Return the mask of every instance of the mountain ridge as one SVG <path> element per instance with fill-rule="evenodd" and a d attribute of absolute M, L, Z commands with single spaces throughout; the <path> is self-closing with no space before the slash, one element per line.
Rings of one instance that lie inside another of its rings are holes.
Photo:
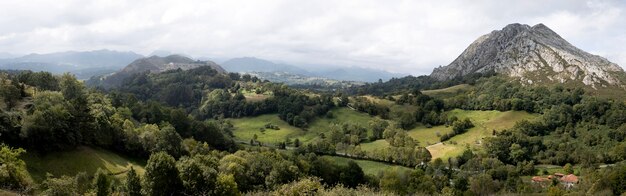
<path fill-rule="evenodd" d="M 286 73 L 316 78 L 327 78 L 333 80 L 349 81 L 372 82 L 376 82 L 380 79 L 386 81 L 392 78 L 405 76 L 405 74 L 392 73 L 382 70 L 377 70 L 352 66 L 354 67 L 311 65 L 293 65 L 282 63 L 277 63 L 267 60 L 254 57 L 242 57 L 238 58 L 233 58 L 222 63 L 221 63 L 227 71 L 233 72 L 248 73 L 259 72 L 279 74 Z"/>
<path fill-rule="evenodd" d="M 143 56 L 133 52 L 125 52 L 103 49 L 102 50 L 84 51 L 71 51 L 48 53 L 39 54 L 33 53 L 27 55 L 16 57 L 0 59 L 0 69 L 28 70 L 39 71 L 47 71 L 58 74 L 68 72 L 75 74 L 82 79 L 86 79 L 98 73 L 105 73 L 112 72 L 125 66 L 134 60 L 144 57 Z"/>
<path fill-rule="evenodd" d="M 624 73 L 622 68 L 602 57 L 588 53 L 572 45 L 555 32 L 542 23 L 532 26 L 516 23 L 508 25 L 502 29 L 493 31 L 478 38 L 471 44 L 452 62 L 447 66 L 435 68 L 430 76 L 441 81 L 463 76 L 473 73 L 483 73 L 492 71 L 515 78 L 524 84 L 545 83 L 565 83 L 577 85 L 581 84 L 595 89 L 613 87 L 625 88 Z"/>

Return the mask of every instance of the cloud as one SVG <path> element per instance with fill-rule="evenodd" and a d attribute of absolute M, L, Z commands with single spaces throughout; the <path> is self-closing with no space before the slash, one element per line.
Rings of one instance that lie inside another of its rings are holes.
<path fill-rule="evenodd" d="M 621 65 L 626 66 L 626 52 L 620 47 L 626 44 L 626 23 L 623 2 L 617 0 L 597 1 L 566 0 L 546 1 L 508 1 L 488 0 L 466 1 L 379 1 L 369 0 L 335 1 L 327 0 L 313 1 L 266 0 L 254 1 L 232 0 L 172 0 L 158 1 L 138 0 L 134 1 L 108 0 L 82 1 L 74 0 L 28 2 L 20 1 L 0 1 L 0 51 L 13 53 L 50 52 L 69 50 L 92 50 L 104 48 L 148 54 L 155 50 L 167 50 L 199 57 L 223 58 L 249 56 L 300 64 L 330 64 L 367 67 L 417 75 L 428 74 L 434 67 L 447 64 L 452 61 L 477 37 L 515 22 L 531 24 L 543 23 L 580 48 L 603 56 Z"/>

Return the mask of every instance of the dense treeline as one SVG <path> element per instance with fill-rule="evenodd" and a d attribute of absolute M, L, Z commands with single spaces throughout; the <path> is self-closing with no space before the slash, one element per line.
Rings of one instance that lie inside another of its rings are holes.
<path fill-rule="evenodd" d="M 561 104 L 574 105 L 580 102 L 585 92 L 582 88 L 566 88 L 557 85 L 552 87 L 544 86 L 522 86 L 521 84 L 513 82 L 508 82 L 506 78 L 502 77 L 481 78 L 472 88 L 470 92 L 461 94 L 445 99 L 445 104 L 446 108 L 456 108 L 472 110 L 493 110 L 506 111 L 510 110 L 527 111 L 533 113 L 542 113 L 553 106 Z"/>
<path fill-rule="evenodd" d="M 215 148 L 225 150 L 234 149 L 234 143 L 230 137 L 230 126 L 220 121 L 198 121 L 188 116 L 183 110 L 168 107 L 156 102 L 128 101 L 134 99 L 121 99 L 117 95 L 110 96 L 94 91 L 89 90 L 71 75 L 65 74 L 45 83 L 49 86 L 58 86 L 58 91 L 41 90 L 36 82 L 24 82 L 28 84 L 35 84 L 33 92 L 15 92 L 27 107 L 23 108 L 11 108 L 11 112 L 4 112 L 0 115 L 2 126 L 0 136 L 3 142 L 42 152 L 47 152 L 72 149 L 80 145 L 93 145 L 128 153 L 137 156 L 147 157 L 150 153 L 164 149 L 179 149 L 180 139 L 192 137 L 202 142 L 206 142 Z M 27 78 L 37 81 L 50 76 L 42 73 L 23 72 L 16 75 L 4 75 L 13 81 Z M 180 152 L 168 151 L 178 156 Z"/>
<path fill-rule="evenodd" d="M 446 123 L 449 121 L 447 116 L 444 112 L 444 104 L 443 100 L 431 97 L 423 94 L 419 90 L 415 90 L 410 93 L 403 93 L 399 98 L 395 99 L 395 103 L 399 105 L 405 105 L 405 104 L 417 106 L 414 112 L 406 112 L 399 115 L 399 122 L 402 128 L 406 130 L 413 128 L 417 123 L 421 123 L 428 127 L 436 125 L 441 125 Z"/>
<path fill-rule="evenodd" d="M 361 86 L 345 89 L 345 92 L 354 95 L 372 95 L 379 96 L 399 94 L 405 92 L 415 90 L 440 89 L 460 84 L 474 84 L 479 79 L 485 77 L 490 77 L 496 75 L 495 72 L 489 72 L 487 73 L 475 73 L 445 81 L 439 81 L 428 76 L 408 76 L 401 78 L 393 78 L 386 82 L 370 83 Z"/>
<path fill-rule="evenodd" d="M 373 120 L 368 128 L 374 130 L 374 136 L 368 138 L 367 128 L 361 126 L 356 124 L 347 123 L 340 125 L 337 124 L 331 125 L 330 130 L 321 136 L 321 139 L 300 147 L 297 151 L 306 152 L 310 152 L 322 154 L 341 155 L 349 157 L 397 164 L 412 167 L 429 162 L 432 156 L 429 151 L 422 147 L 418 146 L 418 142 L 406 134 L 406 131 L 398 129 L 389 125 L 385 120 Z M 378 135 L 383 139 L 387 140 L 390 146 L 366 152 L 361 149 L 360 143 L 367 140 L 373 141 L 373 139 L 378 139 Z"/>

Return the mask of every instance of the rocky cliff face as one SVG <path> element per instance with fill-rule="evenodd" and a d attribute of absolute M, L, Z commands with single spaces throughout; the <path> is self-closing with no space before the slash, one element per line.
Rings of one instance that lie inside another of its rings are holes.
<path fill-rule="evenodd" d="M 447 66 L 435 68 L 431 75 L 434 79 L 445 80 L 473 73 L 487 72 L 492 71 L 518 79 L 524 84 L 563 83 L 584 84 L 595 89 L 603 87 L 616 86 L 624 89 L 625 82 L 622 68 L 602 57 L 585 52 L 573 46 L 545 25 L 539 24 L 533 26 L 518 24 L 511 24 L 500 30 L 494 31 L 480 37 L 469 46 L 463 53 Z"/>

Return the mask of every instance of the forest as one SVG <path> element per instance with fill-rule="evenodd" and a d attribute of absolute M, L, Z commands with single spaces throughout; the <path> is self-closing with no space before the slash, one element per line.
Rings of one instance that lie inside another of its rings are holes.
<path fill-rule="evenodd" d="M 495 194 L 604 195 L 619 195 L 626 192 L 626 103 L 622 100 L 593 96 L 583 89 L 560 86 L 525 86 L 495 74 L 470 75 L 445 82 L 436 82 L 426 76 L 401 78 L 337 91 L 309 91 L 234 73 L 222 74 L 207 66 L 189 70 L 172 70 L 160 73 L 138 73 L 124 80 L 120 88 L 108 89 L 86 85 L 71 74 L 54 75 L 48 72 L 6 71 L 0 74 L 0 190 L 10 193 L 33 195 L 422 195 L 491 195 Z M 43 179 L 33 179 L 31 168 L 24 157 L 71 151 L 85 147 L 107 150 L 143 163 L 116 174 L 102 167 L 93 173 L 82 171 L 64 175 L 47 174 Z M 468 145 L 452 156 L 437 159 L 422 139 L 411 136 L 413 129 L 438 127 L 449 128 L 450 132 L 438 134 L 435 141 L 447 145 L 483 126 L 478 120 L 452 115 L 454 110 L 481 111 L 522 111 L 538 116 L 535 120 L 517 120 L 511 128 L 487 131 L 489 136 L 481 139 L 480 145 Z M 276 115 L 286 126 L 264 122 L 251 141 L 236 137 L 234 133 L 241 130 L 233 121 L 247 117 L 253 118 L 262 115 Z M 560 171 L 581 178 L 574 187 L 555 180 L 545 183 L 531 181 L 531 176 L 552 174 L 555 170 L 542 165 L 553 165 Z M 292 128 L 312 136 L 279 141 L 275 143 L 258 141 L 257 135 L 287 130 Z M 341 118 L 335 114 L 343 109 L 372 118 L 366 124 L 348 121 L 330 124 L 318 130 L 320 120 L 335 121 Z M 464 92 L 441 95 L 425 93 L 429 90 L 451 87 L 460 84 L 468 84 Z M 393 166 L 374 174 L 367 173 L 362 161 Z M 384 148 L 366 149 L 372 143 L 385 143 Z M 339 163 L 333 157 L 349 158 L 347 163 Z"/>

